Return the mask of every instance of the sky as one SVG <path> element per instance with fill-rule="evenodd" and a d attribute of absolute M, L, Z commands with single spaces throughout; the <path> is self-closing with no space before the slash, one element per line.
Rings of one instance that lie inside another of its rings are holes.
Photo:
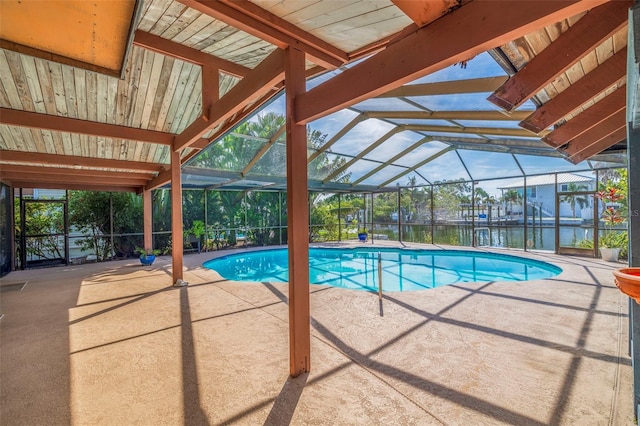
<path fill-rule="evenodd" d="M 404 186 L 413 175 L 418 183 L 424 183 L 455 179 L 472 180 L 493 179 L 482 182 L 480 186 L 491 195 L 501 195 L 497 187 L 515 179 L 494 179 L 507 176 L 518 176 L 522 180 L 522 169 L 528 175 L 589 169 L 588 163 L 584 162 L 576 166 L 561 158 L 514 155 L 503 153 L 460 149 L 446 153 L 399 179 Z M 402 131 L 389 136 L 395 125 L 378 119 L 370 118 L 359 123 L 329 149 L 336 155 L 345 155 L 348 161 L 380 138 L 387 136 L 387 140 L 349 168 L 352 182 L 368 172 L 424 138 L 426 134 L 410 131 Z M 490 93 L 476 93 L 460 95 L 423 96 L 409 98 L 415 105 L 393 98 L 381 98 L 368 100 L 309 123 L 310 128 L 326 134 L 328 140 L 358 116 L 359 111 L 420 110 L 419 106 L 436 111 L 480 110 L 500 110 L 486 99 Z M 418 84 L 507 75 L 488 53 L 483 53 L 468 61 L 465 67 L 454 65 L 419 79 L 409 84 Z M 429 132 L 436 140 L 424 143 L 392 163 L 399 166 L 411 167 L 446 148 L 448 144 L 437 141 L 438 137 L 450 137 L 479 138 L 470 134 Z M 406 168 L 389 166 L 387 170 L 382 170 L 362 182 L 364 184 L 380 185 Z M 491 122 L 487 121 L 467 121 L 457 123 L 464 126 L 520 128 L 516 121 Z M 258 113 L 275 112 L 284 115 L 285 107 L 284 98 L 282 94 Z M 306 88 L 314 87 L 340 71 L 336 70 L 309 81 Z M 444 120 L 420 120 L 421 124 L 453 126 L 453 124 Z M 534 111 L 535 105 L 529 101 L 517 109 Z M 394 120 L 395 124 L 410 124 L 417 120 Z"/>

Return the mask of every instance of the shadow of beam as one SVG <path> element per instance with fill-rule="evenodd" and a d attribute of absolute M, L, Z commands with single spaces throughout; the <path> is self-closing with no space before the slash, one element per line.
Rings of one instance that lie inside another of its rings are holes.
<path fill-rule="evenodd" d="M 411 386 L 459 405 L 509 424 L 520 425 L 543 425 L 545 424 L 525 415 L 518 413 L 468 394 L 463 393 L 453 389 L 400 369 L 374 360 L 367 355 L 360 353 L 345 343 L 319 323 L 315 322 L 316 329 L 331 343 L 356 364 L 365 369 L 374 371 L 405 383 Z M 313 384 L 323 380 L 337 372 L 333 370 L 313 379 L 309 384 Z M 411 401 L 431 416 L 437 417 L 412 400 Z M 392 385 L 387 382 L 396 392 L 406 396 Z"/>
<path fill-rule="evenodd" d="M 170 291 L 174 289 L 173 287 L 166 287 L 158 290 L 153 291 L 145 293 L 135 296 L 126 297 L 124 302 L 117 304 L 101 310 L 73 320 L 69 321 L 69 325 L 76 324 L 112 311 L 114 311 L 125 306 L 133 304 L 150 297 L 166 291 Z M 78 305 L 81 306 L 89 306 L 89 303 L 84 305 Z M 104 303 L 102 301 L 97 303 Z"/>
<path fill-rule="evenodd" d="M 307 381 L 309 373 L 304 373 L 295 378 L 288 377 L 280 393 L 275 399 L 274 403 L 268 416 L 264 423 L 265 426 L 273 426 L 290 425 L 292 418 Z"/>
<path fill-rule="evenodd" d="M 544 425 L 542 423 L 534 419 L 483 400 L 472 395 L 468 395 L 389 365 L 373 360 L 371 356 L 383 349 L 392 345 L 400 340 L 407 334 L 405 332 L 366 354 L 361 353 L 345 343 L 312 317 L 311 322 L 316 330 L 341 352 L 353 362 L 373 374 L 381 380 L 385 381 L 372 371 L 388 376 L 429 393 L 451 401 L 457 404 L 478 412 L 491 416 L 498 420 L 512 424 Z M 348 365 L 343 365 L 325 373 L 309 382 L 311 384 L 321 381 L 333 375 Z M 464 296 L 439 312 L 438 316 L 448 311 L 470 297 L 473 293 Z M 384 381 L 397 392 L 405 396 L 429 415 L 437 418 L 423 407 L 409 398 L 389 383 Z M 477 291 L 488 287 L 491 283 L 481 286 Z M 434 316 L 422 322 L 420 326 L 436 317 Z"/>
<path fill-rule="evenodd" d="M 591 312 L 592 308 L 587 308 L 571 305 L 552 302 L 532 299 L 518 296 L 496 293 L 488 291 L 478 291 L 477 294 L 485 295 L 498 298 L 503 298 L 516 301 L 560 308 L 565 309 L 586 312 Z M 605 315 L 617 317 L 620 316 L 620 312 L 599 310 L 595 310 L 594 313 L 601 315 Z M 474 291 L 466 287 L 455 285 L 451 285 L 451 286 L 463 291 Z"/>
<path fill-rule="evenodd" d="M 579 351 L 572 358 L 570 365 L 566 371 L 563 383 L 558 395 L 554 410 L 550 418 L 549 425 L 555 425 L 560 424 L 567 407 L 572 390 L 575 384 L 578 370 L 583 359 L 579 355 Z M 589 311 L 583 323 L 578 340 L 575 347 L 580 351 L 584 349 L 595 315 L 595 311 L 602 292 L 602 288 L 599 282 L 592 272 L 585 268 L 585 270 L 599 286 L 595 289 L 590 306 Z"/>
<path fill-rule="evenodd" d="M 185 424 L 194 425 L 208 425 L 209 423 L 206 413 L 202 410 L 201 403 L 198 380 L 198 375 L 192 323 L 188 293 L 188 286 L 180 287 L 181 327 L 182 372 L 183 392 L 183 407 Z"/>
<path fill-rule="evenodd" d="M 432 314 L 421 310 L 387 295 L 384 295 L 385 299 L 389 300 L 405 308 L 428 319 L 417 325 L 408 331 L 418 328 L 428 321 L 435 321 L 470 329 L 522 342 L 550 348 L 575 355 L 585 356 L 591 358 L 607 362 L 617 363 L 621 361 L 615 356 L 600 353 L 584 349 L 583 347 L 576 347 L 544 340 L 528 336 L 496 329 L 468 322 L 453 319 L 440 316 L 440 314 Z M 630 360 L 624 360 L 623 365 L 631 365 Z"/>

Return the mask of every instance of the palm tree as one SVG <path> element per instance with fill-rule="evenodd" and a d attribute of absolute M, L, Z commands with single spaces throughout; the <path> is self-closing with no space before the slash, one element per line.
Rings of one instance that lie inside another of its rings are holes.
<path fill-rule="evenodd" d="M 513 204 L 518 204 L 518 205 L 522 203 L 522 195 L 517 191 L 512 189 L 503 194 L 502 199 L 503 202 L 508 204 L 509 206 L 509 214 L 511 215 L 513 214 L 512 207 L 513 209 Z"/>
<path fill-rule="evenodd" d="M 505 192 L 502 196 L 502 201 L 503 203 L 507 203 L 509 206 L 509 215 L 513 215 L 513 204 L 518 204 L 522 203 L 522 196 L 519 192 L 514 189 L 510 189 L 509 191 Z"/>
<path fill-rule="evenodd" d="M 570 205 L 572 212 L 572 217 L 576 219 L 576 206 L 578 206 L 582 209 L 588 205 L 588 198 L 583 195 L 571 194 L 560 196 L 560 201 L 568 203 Z M 567 187 L 567 192 L 577 192 L 584 191 L 588 189 L 586 185 L 579 185 L 575 183 L 570 183 Z"/>
<path fill-rule="evenodd" d="M 483 189 L 479 187 L 478 187 L 474 189 L 475 194 L 474 195 L 474 204 L 477 205 L 481 205 L 482 207 L 482 212 L 484 212 L 484 207 L 490 197 L 488 193 Z"/>

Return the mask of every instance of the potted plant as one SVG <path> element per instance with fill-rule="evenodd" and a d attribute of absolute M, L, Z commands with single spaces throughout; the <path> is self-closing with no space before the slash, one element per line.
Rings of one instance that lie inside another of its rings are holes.
<path fill-rule="evenodd" d="M 605 232 L 602 238 L 599 239 L 599 243 L 600 253 L 603 260 L 615 262 L 619 260 L 618 259 L 624 238 L 618 233 L 613 231 L 613 226 L 624 221 L 623 217 L 620 213 L 618 206 L 610 204 L 619 202 L 624 197 L 616 187 L 610 187 L 596 193 L 596 197 L 603 203 L 603 212 L 600 216 L 605 226 Z"/>
<path fill-rule="evenodd" d="M 358 230 L 358 239 L 362 242 L 366 242 L 368 235 L 367 228 Z"/>
<path fill-rule="evenodd" d="M 147 266 L 153 264 L 156 256 L 162 254 L 161 250 L 145 249 L 138 246 L 134 252 L 139 253 L 139 257 L 141 264 Z"/>
<path fill-rule="evenodd" d="M 204 222 L 200 220 L 194 220 L 191 227 L 183 230 L 183 236 L 185 244 L 188 244 L 191 248 L 199 253 L 201 252 L 201 236 L 205 234 L 206 231 Z"/>

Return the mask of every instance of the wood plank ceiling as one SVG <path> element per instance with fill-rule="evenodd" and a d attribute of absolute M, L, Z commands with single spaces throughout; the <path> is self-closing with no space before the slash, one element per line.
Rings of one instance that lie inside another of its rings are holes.
<path fill-rule="evenodd" d="M 266 1 L 146 0 L 135 4 L 132 20 L 134 31 L 122 79 L 57 60 L 55 55 L 45 60 L 26 48 L 2 40 L 0 52 L 0 180 L 15 187 L 25 187 L 135 191 L 163 186 L 170 181 L 169 164 L 171 151 L 179 151 L 184 163 L 284 89 L 284 50 L 289 47 L 305 51 L 309 76 L 355 63 L 297 98 L 295 120 L 303 124 L 372 97 L 410 97 L 425 90 L 472 91 L 481 85 L 494 93 L 488 98 L 513 119 L 520 120 L 521 134 L 542 138 L 533 151 L 539 153 L 541 146 L 576 163 L 607 150 L 624 149 L 627 16 L 631 1 L 586 0 L 537 2 L 439 0 L 435 1 Z M 456 63 L 462 63 L 487 50 L 510 74 L 509 80 L 475 81 L 467 88 L 459 81 L 456 90 L 405 84 Z M 449 119 L 456 133 L 465 130 L 455 119 L 496 119 L 496 111 L 478 111 L 476 117 L 453 111 L 425 111 L 431 118 Z M 528 99 L 539 105 L 534 113 L 517 110 Z M 364 118 L 393 118 L 402 113 L 387 110 Z M 9 21 L 14 10 L 1 3 L 0 14 Z M 38 15 L 22 29 L 26 33 L 39 26 Z M 319 188 L 332 188 L 331 179 L 312 183 Z M 453 147 L 468 141 L 442 138 Z M 485 136 L 486 128 L 465 129 Z M 415 158 L 415 164 L 424 164 L 429 158 Z M 522 142 L 522 150 L 534 144 Z M 493 134 L 510 136 L 495 129 Z M 491 141 L 500 146 L 500 137 Z"/>

